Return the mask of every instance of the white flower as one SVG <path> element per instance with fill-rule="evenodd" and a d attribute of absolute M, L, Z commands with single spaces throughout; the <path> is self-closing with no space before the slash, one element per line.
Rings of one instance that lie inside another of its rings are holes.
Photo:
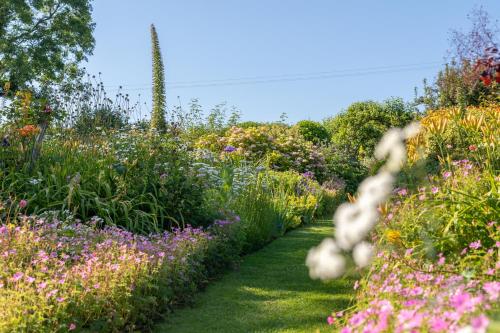
<path fill-rule="evenodd" d="M 377 175 L 368 178 L 361 183 L 358 189 L 358 196 L 355 203 L 345 203 L 339 206 L 334 216 L 336 240 L 326 239 L 317 247 L 310 250 L 306 262 L 310 270 L 310 277 L 315 278 L 327 279 L 341 276 L 345 269 L 345 259 L 341 254 L 339 248 L 348 251 L 353 249 L 353 258 L 357 266 L 362 268 L 368 266 L 372 259 L 374 251 L 373 246 L 369 243 L 364 241 L 377 222 L 379 215 L 377 207 L 387 200 L 392 191 L 395 180 L 395 174 L 399 172 L 407 156 L 404 140 L 418 134 L 421 126 L 417 123 L 413 123 L 402 129 L 395 128 L 389 130 L 383 137 L 375 150 L 375 157 L 380 160 L 386 159 L 386 162 Z"/>
<path fill-rule="evenodd" d="M 415 136 L 420 132 L 421 128 L 421 126 L 419 122 L 413 122 L 405 127 L 403 130 L 403 135 L 405 139 L 409 139 Z"/>
<path fill-rule="evenodd" d="M 363 209 L 357 204 L 350 204 L 347 203 L 340 205 L 335 214 L 334 219 L 336 225 L 335 234 L 338 245 L 345 250 L 349 250 L 356 244 L 366 238 L 369 232 L 374 226 L 378 218 L 378 211 L 375 209 Z"/>
<path fill-rule="evenodd" d="M 306 260 L 306 264 L 309 268 L 309 273 L 311 278 L 324 280 L 333 279 L 341 276 L 344 274 L 346 265 L 344 257 L 339 253 L 340 249 L 333 239 L 329 238 L 325 238 L 319 246 L 312 248 L 309 252 Z"/>
<path fill-rule="evenodd" d="M 388 172 L 381 171 L 381 172 L 374 176 L 368 178 L 363 181 L 358 188 L 359 195 L 356 202 L 359 204 L 360 208 L 367 209 L 373 209 L 382 203 L 385 202 L 392 191 L 395 178 Z"/>
<path fill-rule="evenodd" d="M 376 146 L 374 154 L 377 159 L 382 160 L 389 156 L 392 151 L 395 145 L 401 145 L 402 137 L 402 130 L 398 128 L 392 128 L 385 133 L 380 142 Z"/>
<path fill-rule="evenodd" d="M 353 254 L 353 258 L 357 266 L 361 268 L 368 266 L 371 262 L 373 257 L 374 252 L 373 247 L 370 243 L 366 242 L 361 242 L 354 247 Z"/>

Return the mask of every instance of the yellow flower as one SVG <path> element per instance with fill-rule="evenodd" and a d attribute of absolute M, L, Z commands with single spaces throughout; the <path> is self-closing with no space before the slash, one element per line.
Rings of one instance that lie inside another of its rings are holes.
<path fill-rule="evenodd" d="M 388 229 L 385 234 L 388 241 L 391 243 L 395 244 L 400 242 L 401 240 L 401 235 L 399 231 L 391 229 Z"/>

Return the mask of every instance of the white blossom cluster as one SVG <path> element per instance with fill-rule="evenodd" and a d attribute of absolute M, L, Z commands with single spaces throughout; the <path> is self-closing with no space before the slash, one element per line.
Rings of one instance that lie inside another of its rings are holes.
<path fill-rule="evenodd" d="M 373 256 L 373 246 L 364 240 L 377 223 L 379 216 L 378 207 L 387 200 L 393 189 L 396 176 L 406 160 L 406 152 L 405 141 L 418 133 L 420 127 L 419 123 L 412 123 L 403 129 L 395 128 L 388 130 L 375 149 L 375 158 L 387 161 L 377 174 L 364 180 L 358 188 L 358 194 L 355 203 L 344 203 L 338 207 L 334 215 L 335 233 L 335 239 L 331 238 L 324 239 L 319 246 L 313 248 L 309 251 L 306 261 L 311 278 L 326 280 L 340 277 L 344 274 L 346 267 L 346 259 L 342 252 L 352 252 L 352 256 L 357 266 L 361 268 L 369 265 Z"/>

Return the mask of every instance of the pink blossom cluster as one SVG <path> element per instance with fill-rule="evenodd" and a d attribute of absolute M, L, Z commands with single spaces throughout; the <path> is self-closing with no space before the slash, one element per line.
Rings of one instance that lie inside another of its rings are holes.
<path fill-rule="evenodd" d="M 0 312 L 0 332 L 13 332 L 15 327 L 39 327 L 45 331 L 59 331 L 62 326 L 69 330 L 77 330 L 83 325 L 105 318 L 110 327 L 121 327 L 135 316 L 134 312 L 144 310 L 134 298 L 157 296 L 152 285 L 171 287 L 192 283 L 189 275 L 202 270 L 203 255 L 212 236 L 202 230 L 189 227 L 146 237 L 128 232 L 115 227 L 97 228 L 91 223 L 64 224 L 58 221 L 50 222 L 38 219 L 26 218 L 22 226 L 0 224 L 0 304 L 11 304 Z"/>
<path fill-rule="evenodd" d="M 362 288 L 358 297 L 362 304 L 358 304 L 358 311 L 344 319 L 344 325 L 340 331 L 344 333 L 407 332 L 458 332 L 466 327 L 470 332 L 481 333 L 486 332 L 489 322 L 485 312 L 491 309 L 498 301 L 500 293 L 500 282 L 491 278 L 498 276 L 499 262 L 490 259 L 490 264 L 494 274 L 490 279 L 468 279 L 460 274 L 452 273 L 453 266 L 444 264 L 444 255 L 440 255 L 437 263 L 423 266 L 417 260 L 410 257 L 412 251 L 407 251 L 405 256 L 401 257 L 393 253 L 379 253 L 378 260 L 368 278 L 364 280 L 365 288 Z M 332 316 L 327 319 L 330 324 L 334 324 L 336 318 Z"/>

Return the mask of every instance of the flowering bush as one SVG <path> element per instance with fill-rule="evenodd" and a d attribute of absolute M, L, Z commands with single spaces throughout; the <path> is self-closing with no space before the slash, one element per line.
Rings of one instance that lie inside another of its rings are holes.
<path fill-rule="evenodd" d="M 411 161 L 417 161 L 418 159 L 428 157 L 433 159 L 444 158 L 449 155 L 451 159 L 460 159 L 470 151 L 477 151 L 476 154 L 486 156 L 488 153 L 497 156 L 491 160 L 499 160 L 498 151 L 498 130 L 500 127 L 500 106 L 496 105 L 492 105 L 484 107 L 469 107 L 464 110 L 457 108 L 447 108 L 428 112 L 426 116 L 421 119 L 422 131 L 416 136 L 408 141 L 408 154 Z"/>
<path fill-rule="evenodd" d="M 174 305 L 186 301 L 214 268 L 205 266 L 214 260 L 209 257 L 219 252 L 226 240 L 220 231 L 212 235 L 202 230 L 189 227 L 169 233 L 157 234 L 148 237 L 135 235 L 114 227 L 96 228 L 99 220 L 95 219 L 89 224 L 72 224 L 25 217 L 19 226 L 0 224 L 0 304 L 7 304 L 0 313 L 0 332 L 62 332 L 87 329 L 101 332 L 131 330 L 151 324 L 151 320 Z M 223 267 L 225 258 L 218 256 L 216 262 Z"/>
<path fill-rule="evenodd" d="M 205 148 L 223 154 L 234 154 L 242 156 L 248 160 L 255 161 L 263 160 L 272 169 L 281 171 L 294 170 L 301 173 L 306 172 L 312 172 L 317 179 L 323 179 L 326 171 L 324 157 L 314 144 L 306 140 L 299 132 L 297 128 L 287 128 L 283 126 L 273 125 L 263 125 L 263 126 L 243 128 L 237 127 L 232 127 L 226 132 L 224 136 L 218 136 L 213 134 L 209 134 L 199 139 L 195 145 L 199 148 Z"/>

